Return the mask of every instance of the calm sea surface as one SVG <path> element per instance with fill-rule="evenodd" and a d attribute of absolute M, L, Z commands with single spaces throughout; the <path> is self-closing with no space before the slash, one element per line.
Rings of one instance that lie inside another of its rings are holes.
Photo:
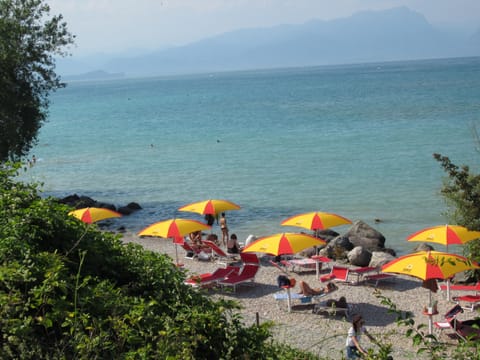
<path fill-rule="evenodd" d="M 38 146 L 32 152 L 40 161 L 23 176 L 44 183 L 44 194 L 59 196 L 75 193 L 118 205 L 136 201 L 145 209 L 133 215 L 116 220 L 115 226 L 123 224 L 131 231 L 137 231 L 154 222 L 174 217 L 202 218 L 195 214 L 178 212 L 177 208 L 188 203 L 209 198 L 225 198 L 240 204 L 243 209 L 226 214 L 231 230 L 242 240 L 250 234 L 259 236 L 302 229 L 280 227 L 281 220 L 298 213 L 318 210 L 338 213 L 353 220 L 363 220 L 384 234 L 389 246 L 402 253 L 414 247 L 405 240 L 408 235 L 424 227 L 445 223 L 445 205 L 439 193 L 445 173 L 431 155 L 436 152 L 448 156 L 458 165 L 466 164 L 478 172 L 479 158 L 471 126 L 480 122 L 480 58 L 471 58 L 245 72 L 99 82 L 75 82 L 53 95 L 49 121 L 41 130 Z M 340 233 L 349 227 L 334 228 Z"/>

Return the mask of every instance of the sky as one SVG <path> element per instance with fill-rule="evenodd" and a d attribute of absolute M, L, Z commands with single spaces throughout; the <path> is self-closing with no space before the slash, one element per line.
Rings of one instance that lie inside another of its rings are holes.
<path fill-rule="evenodd" d="M 181 45 L 240 28 L 269 27 L 281 24 L 299 24 L 313 19 L 328 20 L 347 17 L 359 11 L 370 10 L 382 10 L 400 6 L 405 6 L 424 15 L 431 24 L 472 33 L 480 28 L 480 0 L 45 0 L 50 5 L 52 14 L 62 14 L 68 25 L 70 32 L 76 35 L 76 46 L 70 50 L 74 55 L 88 55 L 98 53 L 119 53 L 136 49 L 141 49 L 146 51 Z"/>

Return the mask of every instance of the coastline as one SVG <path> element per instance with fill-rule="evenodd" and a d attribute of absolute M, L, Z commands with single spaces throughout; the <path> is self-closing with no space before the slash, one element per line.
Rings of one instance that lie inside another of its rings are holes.
<path fill-rule="evenodd" d="M 350 323 L 340 315 L 312 314 L 313 304 L 302 304 L 294 301 L 291 314 L 287 312 L 287 301 L 276 301 L 272 295 L 279 291 L 276 279 L 280 271 L 263 260 L 254 283 L 237 286 L 236 292 L 216 289 L 206 290 L 206 295 L 216 299 L 223 298 L 239 302 L 242 307 L 240 312 L 246 324 L 250 325 L 256 323 L 257 315 L 260 322 L 274 321 L 273 329 L 274 339 L 280 342 L 285 342 L 294 347 L 310 351 L 315 354 L 333 359 L 342 359 L 346 336 Z M 395 276 L 394 281 L 388 280 L 379 284 L 377 288 L 368 284 L 351 285 L 339 283 L 337 291 L 325 299 L 345 296 L 349 304 L 353 306 L 353 313 L 360 313 L 365 319 L 367 328 L 378 342 L 392 344 L 394 359 L 427 358 L 426 354 L 417 355 L 410 338 L 405 337 L 406 328 L 396 325 L 394 314 L 389 314 L 386 306 L 381 304 L 377 295 L 380 294 L 392 300 L 399 310 L 411 312 L 414 316 L 415 325 L 425 324 L 424 332 L 428 333 L 428 317 L 422 314 L 423 307 L 428 301 L 428 289 L 422 288 L 419 280 L 405 276 Z M 144 249 L 166 254 L 175 260 L 175 246 L 169 239 L 141 237 L 131 233 L 124 233 L 121 240 L 126 243 L 132 242 L 141 245 Z M 221 266 L 217 262 L 184 259 L 184 249 L 178 248 L 179 261 L 183 264 L 187 275 L 210 272 Z M 433 316 L 433 321 L 441 321 L 442 315 L 455 305 L 445 300 L 444 295 L 440 291 L 431 295 L 433 300 L 438 302 L 439 315 Z M 292 274 L 298 281 L 302 279 L 314 287 L 320 286 L 314 271 Z M 362 341 L 366 348 L 377 348 L 363 336 Z M 441 339 L 455 345 L 456 341 L 442 335 Z M 292 291 L 298 293 L 298 284 Z M 459 317 L 469 317 L 468 313 Z"/>

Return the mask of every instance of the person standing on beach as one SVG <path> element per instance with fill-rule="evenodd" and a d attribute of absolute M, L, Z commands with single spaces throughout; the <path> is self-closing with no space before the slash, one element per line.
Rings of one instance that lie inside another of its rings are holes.
<path fill-rule="evenodd" d="M 227 242 L 228 242 L 229 236 L 226 218 L 225 217 L 225 213 L 222 213 L 221 216 L 220 222 L 220 226 L 222 233 L 222 242 L 223 246 L 226 246 Z"/>
<path fill-rule="evenodd" d="M 360 358 L 361 354 L 368 355 L 367 351 L 360 345 L 360 339 L 362 334 L 364 334 L 373 341 L 373 339 L 364 326 L 365 322 L 361 315 L 355 314 L 352 318 L 352 325 L 348 331 L 346 343 L 346 359 L 355 359 Z"/>

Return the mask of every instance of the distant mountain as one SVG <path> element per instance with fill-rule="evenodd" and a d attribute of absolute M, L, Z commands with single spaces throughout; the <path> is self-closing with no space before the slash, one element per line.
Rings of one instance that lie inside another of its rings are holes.
<path fill-rule="evenodd" d="M 320 65 L 434 58 L 480 55 L 479 42 L 475 42 L 480 36 L 480 31 L 468 39 L 435 28 L 427 22 L 424 16 L 405 7 L 400 7 L 384 11 L 367 11 L 358 13 L 346 18 L 329 21 L 313 20 L 300 25 L 283 25 L 267 28 L 245 29 L 234 31 L 183 46 L 166 49 L 140 56 L 128 58 L 115 58 L 105 64 L 102 69 L 109 72 L 124 73 L 128 76 L 142 76 L 206 72 Z"/>
<path fill-rule="evenodd" d="M 125 77 L 125 73 L 109 73 L 102 70 L 95 70 L 97 71 L 93 71 L 76 75 L 66 75 L 62 77 L 62 80 L 69 81 L 73 81 L 73 80 L 77 81 L 96 80 L 108 80 L 119 79 Z"/>

